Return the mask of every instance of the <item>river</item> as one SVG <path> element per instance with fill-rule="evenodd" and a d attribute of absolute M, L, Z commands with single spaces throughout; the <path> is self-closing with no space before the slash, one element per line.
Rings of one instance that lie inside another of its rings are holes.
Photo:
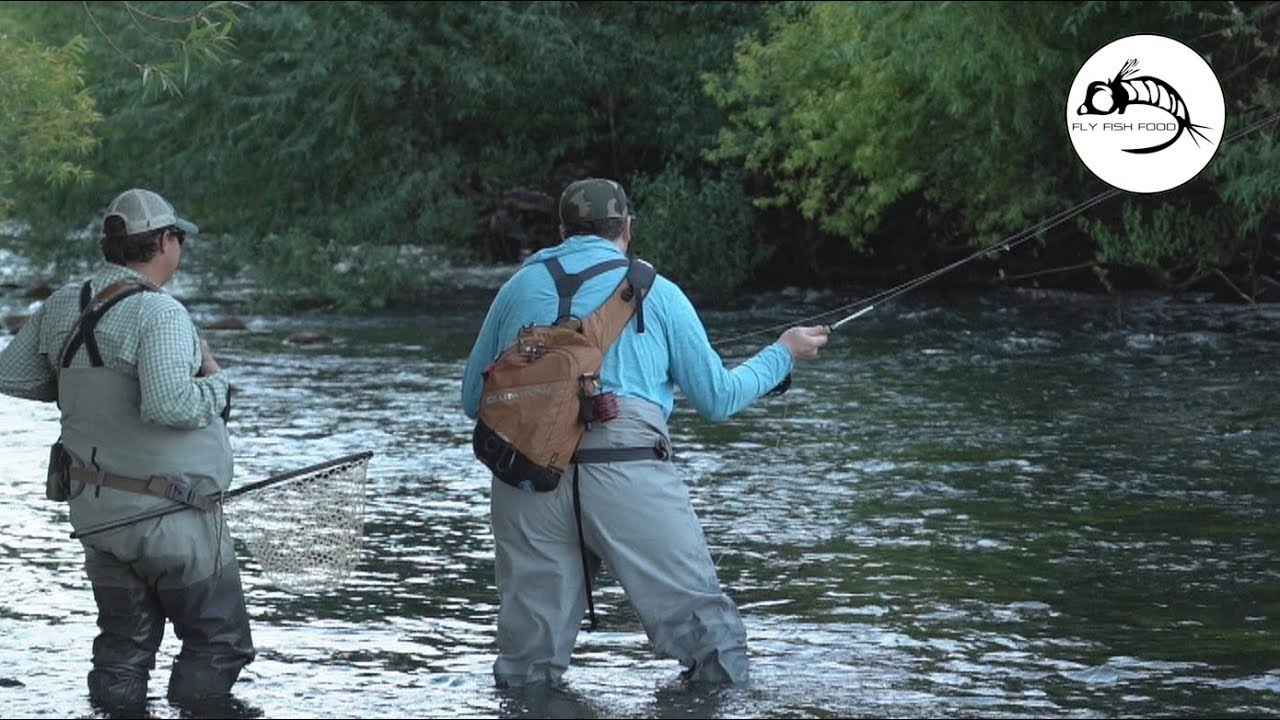
<path fill-rule="evenodd" d="M 503 694 L 491 685 L 496 606 L 486 471 L 470 454 L 470 429 L 458 403 L 460 370 L 485 310 L 483 298 L 361 318 L 292 314 L 246 316 L 245 332 L 204 332 L 237 391 L 230 427 L 240 484 L 350 453 L 371 451 L 361 560 L 345 586 L 331 592 L 297 597 L 272 587 L 240 548 L 257 656 L 234 689 L 247 714 L 278 718 L 415 717 L 1280 717 L 1280 308 L 1022 293 L 974 295 L 920 292 L 886 305 L 838 330 L 818 360 L 798 366 L 790 393 L 761 401 L 724 423 L 705 423 L 681 400 L 672 419 L 675 460 L 690 488 L 724 586 L 744 614 L 753 665 L 750 686 L 715 690 L 684 688 L 674 661 L 655 659 L 619 585 L 606 574 L 596 585 L 600 631 L 580 633 L 566 693 L 543 698 Z M 57 435 L 57 408 L 0 396 L 0 706 L 4 717 L 89 717 L 85 680 L 95 628 L 94 604 L 63 508 L 41 493 L 47 446 Z M 850 298 L 777 294 L 702 316 L 724 357 L 738 360 L 778 333 L 739 336 L 839 306 Z M 150 711 L 154 717 L 178 717 L 162 696 L 177 642 L 169 628 L 152 681 Z M 189 303 L 198 325 L 220 318 L 227 306 L 195 298 Z M 291 344 L 298 331 L 323 331 L 331 342 Z M 27 303 L 9 296 L 0 315 Z"/>

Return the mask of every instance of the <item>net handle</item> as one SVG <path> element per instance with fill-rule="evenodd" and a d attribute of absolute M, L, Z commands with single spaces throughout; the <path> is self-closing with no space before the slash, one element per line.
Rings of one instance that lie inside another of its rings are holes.
<path fill-rule="evenodd" d="M 222 497 L 229 499 L 253 491 L 274 485 L 299 476 L 316 472 L 333 467 L 367 461 L 375 454 L 371 451 L 366 451 L 319 463 L 254 482 L 226 493 Z"/>
<path fill-rule="evenodd" d="M 328 468 L 367 462 L 373 455 L 373 451 L 365 451 L 305 467 L 267 478 L 226 493 L 211 495 L 210 499 L 217 501 L 220 495 L 223 501 L 249 492 L 265 488 L 305 474 L 314 473 Z M 162 507 L 133 516 L 101 525 L 81 531 L 75 531 L 70 534 L 71 539 L 79 539 L 138 522 L 194 508 L 194 505 L 183 503 L 167 507 Z"/>

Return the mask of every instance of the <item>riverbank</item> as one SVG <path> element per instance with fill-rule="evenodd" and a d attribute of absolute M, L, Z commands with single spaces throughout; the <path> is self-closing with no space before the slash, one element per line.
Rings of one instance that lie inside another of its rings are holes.
<path fill-rule="evenodd" d="M 1213 306 L 1246 311 L 1251 307 L 1259 308 L 1256 317 L 1267 318 L 1280 314 L 1280 303 L 1263 303 L 1256 306 L 1222 301 L 1209 293 L 1172 294 L 1146 290 L 1108 292 L 1034 287 L 984 286 L 938 280 L 911 292 L 907 297 L 924 296 L 946 305 L 950 298 L 989 297 L 993 302 L 1038 305 L 1061 305 L 1108 309 L 1118 322 L 1123 322 L 1128 308 L 1136 304 L 1170 309 Z M 355 319 L 365 315 L 451 311 L 460 308 L 485 308 L 501 285 L 519 268 L 519 264 L 479 265 L 464 263 L 450 249 L 423 247 L 409 253 L 413 266 L 420 270 L 426 290 L 413 302 L 372 313 L 345 313 Z M 218 277 L 209 269 L 208 257 L 201 257 L 201 248 L 193 246 L 189 261 L 165 289 L 189 307 L 200 326 L 218 330 L 217 322 L 233 328 L 242 316 L 285 312 L 263 300 L 254 280 L 244 275 L 230 278 Z M 713 303 L 698 301 L 691 289 L 687 289 L 702 313 L 764 312 L 780 304 L 792 309 L 783 320 L 831 324 L 874 301 L 879 315 L 889 311 L 888 304 L 902 304 L 898 297 L 886 304 L 879 299 L 883 291 L 869 285 L 865 287 L 811 288 L 791 286 L 750 293 Z M 0 250 L 0 334 L 15 334 L 29 316 L 56 287 L 90 271 L 88 262 L 77 271 L 59 274 L 48 268 L 43 269 L 8 251 Z M 289 310 L 291 314 L 333 316 L 332 307 L 305 308 L 305 302 Z M 795 309 L 804 308 L 804 314 L 796 316 Z"/>

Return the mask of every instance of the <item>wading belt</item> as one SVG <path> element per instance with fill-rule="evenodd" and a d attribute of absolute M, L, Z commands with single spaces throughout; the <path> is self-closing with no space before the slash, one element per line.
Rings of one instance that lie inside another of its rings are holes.
<path fill-rule="evenodd" d="M 578 449 L 573 455 L 574 471 L 572 483 L 573 503 L 582 559 L 589 616 L 590 630 L 596 630 L 597 624 L 592 594 L 591 571 L 588 551 L 586 547 L 581 517 L 581 506 L 578 465 L 583 464 L 598 464 L 644 460 L 667 460 L 670 456 L 670 449 L 665 440 L 661 440 L 652 447 Z"/>
<path fill-rule="evenodd" d="M 101 486 L 134 493 L 149 495 L 184 503 L 206 511 L 213 509 L 218 504 L 207 496 L 198 494 L 190 485 L 159 476 L 154 476 L 146 480 L 112 474 L 86 467 L 73 467 L 69 469 L 70 481 Z"/>

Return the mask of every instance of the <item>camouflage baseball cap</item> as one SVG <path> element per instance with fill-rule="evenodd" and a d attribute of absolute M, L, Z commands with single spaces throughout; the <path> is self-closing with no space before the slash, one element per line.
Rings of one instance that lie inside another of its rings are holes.
<path fill-rule="evenodd" d="M 592 221 L 610 218 L 622 218 L 629 213 L 628 199 L 623 189 L 618 183 L 611 180 L 599 178 L 588 178 L 573 182 L 565 188 L 561 196 L 559 208 L 561 224 L 571 224 L 584 221 Z"/>

